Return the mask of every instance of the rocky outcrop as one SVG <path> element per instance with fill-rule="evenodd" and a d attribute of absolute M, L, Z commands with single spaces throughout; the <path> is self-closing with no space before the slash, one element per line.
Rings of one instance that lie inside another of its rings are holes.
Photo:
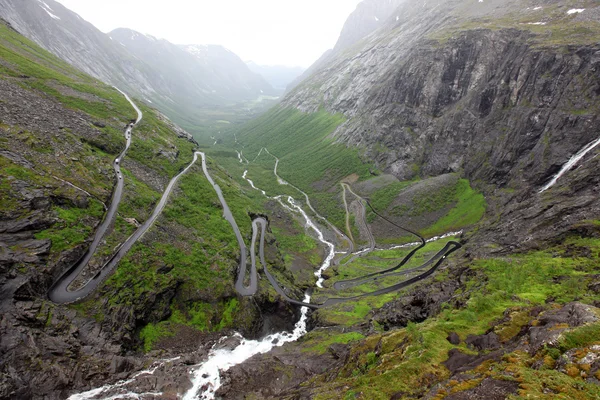
<path fill-rule="evenodd" d="M 442 305 L 450 300 L 460 285 L 459 280 L 450 280 L 447 282 L 430 284 L 426 287 L 419 288 L 398 299 L 386 304 L 374 313 L 373 320 L 383 326 L 386 330 L 399 327 L 404 327 L 410 322 L 421 322 L 438 313 L 441 309 Z"/>

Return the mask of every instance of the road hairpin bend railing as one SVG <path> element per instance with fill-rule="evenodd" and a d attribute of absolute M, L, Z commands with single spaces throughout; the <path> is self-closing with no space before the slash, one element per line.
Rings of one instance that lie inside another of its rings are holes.
<path fill-rule="evenodd" d="M 329 298 L 321 304 L 310 304 L 291 298 L 287 294 L 281 287 L 274 276 L 270 273 L 264 258 L 264 238 L 267 221 L 259 217 L 253 221 L 253 236 L 251 252 L 251 256 L 254 264 L 255 251 L 255 243 L 257 232 L 257 225 L 261 224 L 261 233 L 259 254 L 261 263 L 268 280 L 277 292 L 289 303 L 316 309 L 365 297 L 381 295 L 397 291 L 420 281 L 430 276 L 434 273 L 450 254 L 462 247 L 457 241 L 450 241 L 437 253 L 427 261 L 418 267 L 398 272 L 395 272 L 403 266 L 421 249 L 426 246 L 426 241 L 422 236 L 415 232 L 400 226 L 391 221 L 377 212 L 367 200 L 368 205 L 375 214 L 394 226 L 412 234 L 418 237 L 421 241 L 420 245 L 411 251 L 399 264 L 394 267 L 357 278 L 351 280 L 341 281 L 334 284 L 334 289 L 339 290 L 350 288 L 366 283 L 393 276 L 407 275 L 413 272 L 421 271 L 430 266 L 430 268 L 422 273 L 414 277 L 391 286 L 374 291 L 355 296 L 339 298 Z"/>

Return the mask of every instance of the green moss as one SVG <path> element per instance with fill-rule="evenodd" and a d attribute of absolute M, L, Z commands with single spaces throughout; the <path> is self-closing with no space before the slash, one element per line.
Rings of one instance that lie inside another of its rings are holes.
<path fill-rule="evenodd" d="M 35 238 L 39 240 L 50 239 L 52 244 L 51 251 L 56 254 L 81 244 L 91 235 L 93 228 L 90 222 L 100 220 L 104 212 L 103 204 L 95 200 L 90 200 L 89 208 L 67 208 L 55 207 L 54 210 L 60 220 L 50 228 L 36 234 Z"/>
<path fill-rule="evenodd" d="M 405 327 L 371 335 L 353 345 L 346 364 L 333 379 L 314 380 L 311 384 L 318 389 L 317 399 L 343 398 L 345 392 L 351 391 L 369 399 L 386 399 L 400 392 L 409 397 L 423 397 L 425 388 L 436 387 L 449 393 L 467 389 L 478 382 L 467 382 L 463 385 L 448 383 L 450 373 L 442 364 L 447 358 L 449 349 L 458 348 L 469 355 L 474 352 L 463 344 L 454 347 L 446 338 L 450 332 L 456 332 L 463 340 L 469 335 L 481 335 L 493 329 L 504 342 L 513 339 L 524 327 L 535 323 L 531 310 L 538 305 L 551 310 L 553 305 L 547 305 L 548 298 L 562 305 L 575 300 L 589 304 L 598 300 L 598 295 L 588 288 L 595 279 L 600 253 L 600 239 L 573 236 L 551 249 L 509 257 L 476 260 L 471 267 L 474 273 L 463 289 L 454 294 L 457 299 L 468 299 L 465 305 L 455 309 L 447 304 L 437 316 L 420 323 L 410 323 Z M 587 347 L 600 343 L 600 324 L 594 323 L 585 326 L 568 330 L 562 334 L 556 348 L 550 347 L 532 355 L 520 352 L 510 354 L 500 361 L 490 360 L 478 368 L 464 372 L 479 380 L 488 376 L 494 379 L 513 379 L 520 383 L 518 398 L 540 398 L 550 390 L 560 398 L 595 399 L 600 392 L 599 388 L 582 380 L 580 374 L 586 370 L 571 366 L 566 373 L 554 370 L 552 363 L 568 350 Z M 329 309 L 318 310 L 317 318 L 328 323 L 334 321 Z M 350 314 L 352 305 L 345 305 L 340 308 L 332 307 L 333 315 L 343 310 Z M 356 326 L 366 323 L 365 319 L 353 321 Z M 542 363 L 542 368 L 531 368 Z M 344 386 L 344 393 L 338 390 Z"/>
<path fill-rule="evenodd" d="M 230 328 L 235 328 L 236 314 L 239 310 L 240 306 L 238 299 L 233 298 L 220 303 L 214 304 L 202 302 L 194 302 L 179 308 L 173 304 L 171 315 L 167 320 L 146 325 L 140 332 L 140 338 L 143 343 L 143 349 L 147 352 L 153 349 L 158 342 L 163 339 L 175 336 L 180 328 L 183 326 L 191 327 L 201 332 L 215 332 Z"/>
<path fill-rule="evenodd" d="M 145 352 L 151 351 L 156 342 L 163 338 L 173 336 L 173 332 L 167 328 L 163 326 L 153 324 L 149 324 L 143 328 L 140 333 L 140 337 L 144 343 L 143 345 Z"/>
<path fill-rule="evenodd" d="M 455 189 L 454 198 L 456 205 L 444 216 L 431 226 L 420 233 L 425 236 L 432 236 L 458 230 L 468 226 L 471 226 L 479 222 L 485 213 L 487 205 L 485 198 L 482 194 L 477 192 L 471 188 L 468 180 L 460 178 Z M 442 198 L 446 199 L 447 195 Z"/>
<path fill-rule="evenodd" d="M 600 343 L 600 324 L 596 323 L 595 324 L 587 325 L 564 333 L 561 337 L 558 347 L 562 353 L 575 348 L 583 348 Z"/>
<path fill-rule="evenodd" d="M 327 349 L 333 344 L 347 344 L 353 342 L 358 341 L 364 338 L 364 335 L 357 332 L 350 332 L 346 333 L 330 335 L 323 335 L 319 334 L 310 336 L 307 340 L 306 347 L 303 348 L 303 351 L 308 352 L 312 352 L 320 354 L 327 352 Z M 316 338 L 322 338 L 322 340 L 318 340 L 318 344 L 312 345 L 311 346 L 311 342 L 314 342 Z"/>

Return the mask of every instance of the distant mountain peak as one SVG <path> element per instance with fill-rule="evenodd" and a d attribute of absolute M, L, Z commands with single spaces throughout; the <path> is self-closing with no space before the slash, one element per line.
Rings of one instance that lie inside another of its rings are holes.
<path fill-rule="evenodd" d="M 189 115 L 196 115 L 198 109 L 227 106 L 256 100 L 262 93 L 275 94 L 273 88 L 261 77 L 251 71 L 237 55 L 221 46 L 213 45 L 190 45 L 182 47 L 165 40 L 124 27 L 116 29 L 107 34 L 102 32 L 55 0 L 0 0 L 0 16 L 10 23 L 14 29 L 77 68 L 103 81 L 114 85 L 131 94 L 150 101 L 178 122 L 190 120 Z"/>

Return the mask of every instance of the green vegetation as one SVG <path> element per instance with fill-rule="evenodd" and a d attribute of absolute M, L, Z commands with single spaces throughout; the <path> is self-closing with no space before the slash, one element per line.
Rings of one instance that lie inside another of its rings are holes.
<path fill-rule="evenodd" d="M 403 291 L 374 297 L 366 297 L 319 310 L 318 315 L 319 320 L 326 324 L 350 327 L 363 321 L 372 310 L 380 307 L 389 302 L 402 296 Z M 377 250 L 365 256 L 357 258 L 351 263 L 337 267 L 338 275 L 330 282 L 326 282 L 327 287 L 333 286 L 333 280 L 338 281 L 356 278 L 371 273 L 393 267 L 413 249 L 403 248 L 392 250 Z M 319 302 L 319 296 L 328 297 L 346 297 L 364 294 L 396 284 L 411 277 L 404 276 L 400 277 L 390 277 L 339 292 L 315 293 L 314 298 Z M 407 269 L 417 267 L 433 256 L 444 247 L 446 243 L 455 238 L 447 238 L 429 244 L 423 249 L 414 255 L 412 259 L 402 269 Z"/>
<path fill-rule="evenodd" d="M 311 332 L 305 337 L 303 339 L 303 351 L 307 352 L 311 352 L 323 355 L 332 344 L 346 344 L 358 341 L 366 337 L 362 334 L 357 332 L 342 333 L 333 335 L 329 332 L 320 330 Z M 312 344 L 316 342 L 318 344 Z"/>
<path fill-rule="evenodd" d="M 588 0 L 580 1 L 561 2 L 554 5 L 548 4 L 541 9 L 536 9 L 537 3 L 521 4 L 522 10 L 518 13 L 509 13 L 492 17 L 475 18 L 471 17 L 455 26 L 431 33 L 429 38 L 445 43 L 462 32 L 475 29 L 489 29 L 493 30 L 508 29 L 516 29 L 530 31 L 535 35 L 529 41 L 535 46 L 539 47 L 596 44 L 600 39 L 600 25 L 597 21 L 590 19 L 583 21 L 574 21 L 578 14 L 568 15 L 569 3 L 571 8 L 591 8 L 597 6 L 597 2 Z"/>
<path fill-rule="evenodd" d="M 58 113 L 63 107 L 66 121 L 72 115 L 89 131 L 81 132 L 73 126 L 32 128 L 26 129 L 0 122 L 0 148 L 9 150 L 27 160 L 18 164 L 0 155 L 0 196 L 3 200 L 1 212 L 24 218 L 33 211 L 28 208 L 30 200 L 22 196 L 23 188 L 51 201 L 46 218 L 57 221 L 34 237 L 53 241 L 48 262 L 53 265 L 68 251 L 90 239 L 105 213 L 102 202 L 109 203 L 115 182 L 112 163 L 125 146 L 124 126 L 137 115 L 125 97 L 116 90 L 78 71 L 0 23 L 0 77 L 54 104 Z M 84 316 L 103 321 L 118 310 L 123 315 L 146 315 L 146 326 L 139 332 L 144 349 L 149 350 L 160 340 L 171 336 L 184 326 L 201 331 L 217 331 L 252 323 L 251 319 L 234 297 L 232 274 L 236 267 L 239 249 L 230 225 L 222 218 L 222 211 L 215 193 L 197 164 L 180 180 L 159 220 L 132 249 L 95 295 L 72 307 Z M 131 146 L 121 165 L 125 184 L 124 193 L 115 223 L 90 265 L 101 265 L 135 229 L 135 220 L 142 223 L 147 219 L 169 180 L 191 162 L 195 144 L 178 136 L 154 110 L 137 101 L 145 116 L 133 131 Z M 251 191 L 245 191 L 228 177 L 227 173 L 209 161 L 211 172 L 223 191 L 244 235 L 249 235 L 251 228 L 249 214 L 261 212 L 265 199 Z M 134 330 L 139 322 L 125 319 L 123 329 Z M 168 316 L 160 313 L 170 309 Z M 149 308 L 155 311 L 148 317 Z"/>
<path fill-rule="evenodd" d="M 427 388 L 435 387 L 439 398 L 475 387 L 485 378 L 516 381 L 519 385 L 518 395 L 510 398 L 545 398 L 545 393 L 551 393 L 558 398 L 594 399 L 600 396 L 600 388 L 585 380 L 590 366 L 579 360 L 589 353 L 592 346 L 600 343 L 600 322 L 566 330 L 555 345 L 549 345 L 532 355 L 523 351 L 508 351 L 504 356 L 491 359 L 464 373 L 471 377 L 463 382 L 449 380 L 450 373 L 442 364 L 448 357 L 448 351 L 457 348 L 468 355 L 476 353 L 463 343 L 454 346 L 446 338 L 450 332 L 456 332 L 463 341 L 469 335 L 481 335 L 491 330 L 498 334 L 501 343 L 509 342 L 529 326 L 536 326 L 538 322 L 532 310 L 536 308 L 550 312 L 571 301 L 575 301 L 591 304 L 600 300 L 600 296 L 588 287 L 590 283 L 595 282 L 600 254 L 600 239 L 573 236 L 551 249 L 503 258 L 476 260 L 472 267 L 474 273 L 458 296 L 466 300 L 466 305 L 455 308 L 448 305 L 436 316 L 421 323 L 411 323 L 406 327 L 372 335 L 353 345 L 348 361 L 335 379 L 319 377 L 306 384 L 319 388 L 317 399 L 341 399 L 349 393 L 360 393 L 366 399 L 387 399 L 400 392 L 406 396 L 421 397 Z M 556 366 L 557 360 L 572 359 L 561 370 Z M 568 326 L 562 324 L 547 329 L 563 329 Z"/>
<path fill-rule="evenodd" d="M 396 182 L 381 188 L 377 190 L 370 195 L 370 202 L 374 209 L 380 211 L 387 210 L 395 199 L 396 199 L 400 192 L 413 183 L 412 181 L 406 181 L 402 182 Z M 369 222 L 375 219 L 375 215 L 371 211 L 369 214 Z"/>
<path fill-rule="evenodd" d="M 400 222 L 405 218 L 411 218 L 413 222 L 434 213 L 444 210 L 448 210 L 444 215 L 432 223 L 419 229 L 419 233 L 426 237 L 430 237 L 458 230 L 475 224 L 480 221 L 486 210 L 487 204 L 484 196 L 472 188 L 468 180 L 464 179 L 459 179 L 450 185 L 438 186 L 434 189 L 420 190 L 412 200 L 404 204 L 398 205 L 393 205 L 397 197 L 407 188 L 421 183 L 412 181 L 393 183 L 376 190 L 369 196 L 372 206 L 380 213 L 393 217 Z M 367 208 L 367 221 L 371 223 L 375 222 L 376 216 L 371 210 Z M 392 238 L 384 241 L 393 241 L 396 239 Z M 427 184 L 423 180 L 423 185 Z"/>
<path fill-rule="evenodd" d="M 35 239 L 50 239 L 52 243 L 52 251 L 57 252 L 72 248 L 83 243 L 92 233 L 92 227 L 89 223 L 90 220 L 99 219 L 103 216 L 104 208 L 100 202 L 92 200 L 88 208 L 83 208 L 71 207 L 69 208 L 55 207 L 54 210 L 61 222 L 54 225 L 50 228 L 40 232 L 35 235 Z"/>
<path fill-rule="evenodd" d="M 424 236 L 431 236 L 445 233 L 473 225 L 480 221 L 484 214 L 487 206 L 485 198 L 482 194 L 472 189 L 468 180 L 462 179 L 458 181 L 457 185 L 454 189 L 454 193 L 453 200 L 457 203 L 449 212 L 430 227 L 421 232 Z M 448 197 L 444 195 L 441 202 L 446 201 Z"/>
<path fill-rule="evenodd" d="M 239 303 L 237 299 L 231 299 L 218 304 L 212 304 L 201 302 L 195 302 L 180 309 L 172 307 L 172 313 L 170 318 L 164 321 L 154 324 L 148 324 L 140 331 L 140 338 L 143 342 L 143 347 L 146 352 L 151 351 L 160 340 L 175 336 L 182 326 L 188 326 L 202 332 L 212 332 L 235 327 L 234 322 L 235 313 L 239 310 Z"/>
<path fill-rule="evenodd" d="M 244 154 L 249 160 L 253 160 L 263 147 L 267 148 L 272 154 L 280 158 L 279 173 L 282 178 L 292 183 L 311 195 L 311 199 L 318 210 L 340 228 L 344 226 L 344 210 L 337 206 L 341 200 L 339 183 L 343 178 L 352 174 L 356 174 L 363 179 L 370 176 L 370 165 L 361 159 L 357 150 L 335 142 L 331 135 L 340 124 L 344 122 L 344 117 L 340 115 L 332 115 L 324 111 L 306 114 L 294 109 L 275 108 L 264 115 L 245 125 L 237 132 L 238 140 L 245 145 Z M 300 198 L 297 192 L 294 197 Z"/>
<path fill-rule="evenodd" d="M 297 233 L 294 235 L 286 235 L 284 229 L 273 227 L 272 229 L 273 233 L 277 239 L 278 247 L 282 252 L 286 261 L 290 262 L 295 255 L 300 254 L 305 254 L 315 262 L 315 266 L 320 261 L 317 250 L 317 241 L 304 233 L 304 229 L 294 220 L 292 220 L 292 229 Z"/>

